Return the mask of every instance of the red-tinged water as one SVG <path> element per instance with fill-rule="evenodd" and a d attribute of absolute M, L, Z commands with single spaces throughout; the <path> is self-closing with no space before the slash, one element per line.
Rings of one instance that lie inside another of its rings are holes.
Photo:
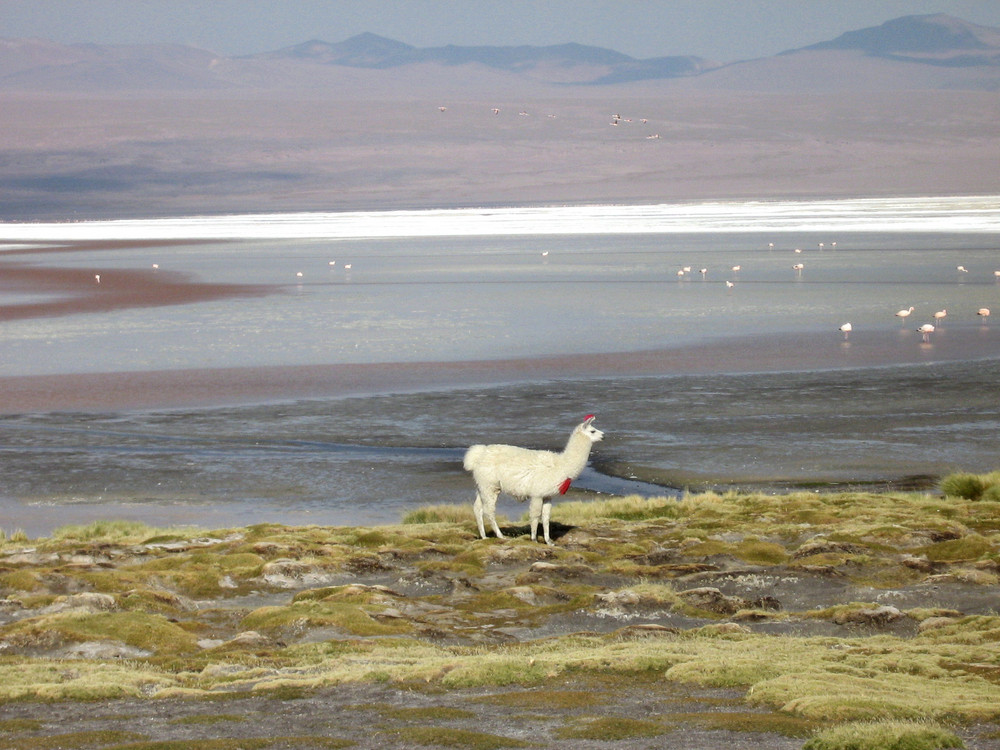
<path fill-rule="evenodd" d="M 1000 236 L 962 229 L 943 212 L 940 233 L 790 229 L 717 232 L 549 233 L 368 238 L 91 240 L 54 247 L 41 239 L 0 250 L 0 528 L 40 534 L 67 523 L 111 516 L 212 527 L 264 521 L 343 524 L 392 522 L 419 505 L 471 501 L 471 484 L 461 467 L 462 449 L 472 442 L 504 442 L 558 450 L 575 424 L 590 412 L 607 436 L 594 450 L 591 470 L 571 488 L 655 494 L 659 488 L 625 481 L 632 475 L 661 482 L 664 494 L 690 484 L 786 487 L 802 482 L 876 484 L 958 470 L 987 471 L 998 467 L 1000 318 L 976 315 L 982 307 L 1000 313 Z M 517 518 L 524 509 L 508 500 L 500 509 Z M 915 329 L 933 320 L 936 328 L 926 339 Z"/>

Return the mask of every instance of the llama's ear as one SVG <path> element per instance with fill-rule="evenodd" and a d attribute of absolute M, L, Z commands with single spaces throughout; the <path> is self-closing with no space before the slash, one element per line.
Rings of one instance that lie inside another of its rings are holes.
<path fill-rule="evenodd" d="M 585 426 L 589 425 L 595 418 L 595 415 L 591 414 L 585 417 L 583 424 Z"/>

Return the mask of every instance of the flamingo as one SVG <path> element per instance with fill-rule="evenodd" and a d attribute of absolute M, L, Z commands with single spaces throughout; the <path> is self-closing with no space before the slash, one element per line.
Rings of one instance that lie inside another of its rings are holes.
<path fill-rule="evenodd" d="M 708 269 L 706 268 L 701 268 L 700 271 L 701 274 L 703 279 L 704 279 L 707 273 Z"/>
<path fill-rule="evenodd" d="M 895 315 L 905 321 L 906 318 L 916 309 L 912 306 L 908 307 L 910 308 L 897 311 Z"/>
<path fill-rule="evenodd" d="M 960 273 L 968 273 L 968 270 L 963 266 L 965 265 L 957 265 L 956 270 Z"/>
<path fill-rule="evenodd" d="M 924 343 L 929 343 L 929 335 L 935 331 L 935 326 L 930 323 L 926 323 L 915 329 L 922 334 L 922 339 Z"/>
<path fill-rule="evenodd" d="M 989 317 L 990 313 L 990 308 L 981 308 L 977 311 L 977 315 L 981 317 L 985 320 L 985 318 Z"/>
<path fill-rule="evenodd" d="M 792 267 L 795 271 L 800 272 L 804 269 L 804 264 L 800 263 L 796 263 Z"/>
<path fill-rule="evenodd" d="M 947 309 L 941 309 L 943 310 L 936 311 L 933 315 L 935 320 L 940 320 L 947 316 Z"/>
<path fill-rule="evenodd" d="M 99 274 L 95 274 L 95 280 L 97 284 L 100 284 L 101 282 L 101 275 Z"/>
<path fill-rule="evenodd" d="M 844 335 L 844 341 L 848 340 L 849 334 L 853 329 L 852 324 L 848 322 L 841 325 L 839 329 Z"/>
<path fill-rule="evenodd" d="M 726 280 L 726 287 L 730 289 L 734 287 L 735 286 L 733 282 L 729 280 Z"/>

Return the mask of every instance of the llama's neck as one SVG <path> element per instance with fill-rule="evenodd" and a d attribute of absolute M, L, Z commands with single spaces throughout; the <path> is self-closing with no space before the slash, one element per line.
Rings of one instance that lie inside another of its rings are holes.
<path fill-rule="evenodd" d="M 566 470 L 567 477 L 576 478 L 586 465 L 593 443 L 587 435 L 577 429 L 572 433 L 566 446 L 561 455 L 563 465 Z"/>

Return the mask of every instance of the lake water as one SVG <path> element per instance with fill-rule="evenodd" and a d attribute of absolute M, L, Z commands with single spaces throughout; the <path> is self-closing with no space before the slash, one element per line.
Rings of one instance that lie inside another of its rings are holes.
<path fill-rule="evenodd" d="M 489 385 L 453 383 L 306 400 L 274 398 L 262 403 L 219 402 L 213 407 L 134 411 L 36 412 L 0 416 L 0 527 L 41 535 L 62 524 L 112 516 L 213 527 L 258 522 L 361 524 L 392 522 L 421 504 L 470 502 L 472 486 L 460 463 L 465 445 L 486 441 L 558 449 L 581 416 L 593 411 L 606 435 L 579 487 L 608 492 L 668 493 L 693 483 L 778 487 L 806 481 L 885 484 L 908 476 L 998 468 L 1000 322 L 976 314 L 983 307 L 1000 309 L 1000 200 L 980 198 L 473 210 L 196 218 L 146 221 L 0 225 L 0 261 L 52 268 L 98 268 L 106 279 L 119 268 L 184 272 L 196 281 L 270 285 L 274 293 L 193 304 L 7 321 L 0 337 L 0 376 L 258 367 L 486 360 L 582 355 L 659 350 L 663 366 L 634 369 L 627 355 L 595 375 L 578 365 Z M 167 245 L 39 252 L 37 243 L 165 239 Z M 948 310 L 926 342 L 914 329 Z M 0 305 L 20 304 L 34 298 L 23 291 L 0 296 Z M 514 518 L 523 510 L 508 499 L 500 508 Z M 838 328 L 850 320 L 854 330 L 846 340 Z M 912 306 L 915 312 L 903 321 L 894 312 Z"/>

